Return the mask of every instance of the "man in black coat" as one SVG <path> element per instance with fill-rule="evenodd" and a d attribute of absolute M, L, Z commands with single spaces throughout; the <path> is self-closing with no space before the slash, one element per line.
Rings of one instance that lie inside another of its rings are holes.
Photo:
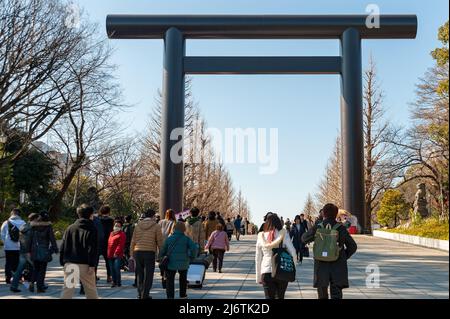
<path fill-rule="evenodd" d="M 98 299 L 96 284 L 95 268 L 98 258 L 98 245 L 97 230 L 93 221 L 93 208 L 85 204 L 77 208 L 77 212 L 79 219 L 73 224 L 68 227 L 64 234 L 60 251 L 60 262 L 64 269 L 64 285 L 61 299 L 72 299 L 76 285 L 81 281 L 85 291 L 87 299 Z"/>
<path fill-rule="evenodd" d="M 356 243 L 343 225 L 341 225 L 337 228 L 338 234 L 338 243 L 340 250 L 339 257 L 335 262 L 314 261 L 314 287 L 317 288 L 319 299 L 328 299 L 328 286 L 330 286 L 331 299 L 342 299 L 342 289 L 349 287 L 347 261 L 357 250 L 357 245 Z M 326 204 L 323 209 L 323 222 L 321 223 L 325 228 L 328 224 L 332 227 L 337 224 L 336 217 L 338 213 L 338 208 L 333 204 Z M 314 241 L 316 232 L 320 225 L 318 224 L 314 226 L 306 233 L 302 237 L 303 242 L 307 244 Z"/>

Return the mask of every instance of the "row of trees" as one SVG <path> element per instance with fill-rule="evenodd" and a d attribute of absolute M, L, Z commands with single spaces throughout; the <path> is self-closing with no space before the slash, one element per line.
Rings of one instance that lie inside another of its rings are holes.
<path fill-rule="evenodd" d="M 394 188 L 398 191 L 411 209 L 416 189 L 416 184 L 422 182 L 426 184 L 430 195 L 429 204 L 430 210 L 444 220 L 448 220 L 448 209 L 449 187 L 448 182 L 449 152 L 448 135 L 449 131 L 448 68 L 448 22 L 439 29 L 438 37 L 443 46 L 430 53 L 436 62 L 419 81 L 416 87 L 416 99 L 411 106 L 412 126 L 405 128 L 395 126 L 386 119 L 383 101 L 384 93 L 379 85 L 375 62 L 371 59 L 368 67 L 364 74 L 364 135 L 366 211 L 368 215 L 368 221 L 377 221 L 377 213 L 384 195 L 391 197 L 399 193 L 386 192 Z M 305 205 L 305 209 L 314 202 L 316 211 L 326 202 L 333 202 L 342 208 L 341 169 L 342 162 L 340 141 L 338 137 L 314 197 L 309 195 Z M 398 219 L 409 219 L 409 208 L 398 217 Z"/>
<path fill-rule="evenodd" d="M 81 11 L 79 17 L 73 17 L 74 11 L 69 9 L 71 4 L 64 0 L 27 0 L 21 1 L 3 0 L 0 11 L 0 212 L 5 212 L 19 203 L 31 210 L 48 209 L 52 218 L 56 219 L 66 212 L 71 212 L 79 203 L 88 201 L 96 207 L 104 203 L 110 204 L 116 213 L 127 214 L 150 207 L 158 209 L 161 112 L 161 104 L 158 98 L 146 133 L 138 136 L 126 136 L 115 118 L 126 105 L 122 102 L 121 88 L 114 77 L 115 66 L 110 63 L 112 51 L 106 39 L 94 24 L 90 23 Z M 187 138 L 185 157 L 185 207 L 197 206 L 204 211 L 213 210 L 220 211 L 227 215 L 238 213 L 248 217 L 249 208 L 241 193 L 236 194 L 229 174 L 220 162 L 215 161 L 215 154 L 206 131 L 206 125 L 192 96 L 188 80 L 186 103 L 186 134 Z"/>

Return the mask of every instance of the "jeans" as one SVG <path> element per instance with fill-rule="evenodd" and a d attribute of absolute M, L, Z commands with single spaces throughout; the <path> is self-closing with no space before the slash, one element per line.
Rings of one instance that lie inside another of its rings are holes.
<path fill-rule="evenodd" d="M 214 257 L 213 262 L 213 267 L 214 271 L 217 270 L 218 267 L 219 271 L 222 269 L 223 262 L 225 251 L 226 250 L 220 249 L 213 249 L 213 253 Z"/>
<path fill-rule="evenodd" d="M 11 284 L 11 288 L 13 288 L 17 289 L 24 270 L 26 265 L 28 261 L 26 254 L 20 254 L 19 261 L 19 263 L 14 274 L 13 279 Z"/>
<path fill-rule="evenodd" d="M 342 288 L 331 283 L 330 288 L 331 299 L 343 299 Z M 329 299 L 328 291 L 328 287 L 319 287 L 318 289 L 317 287 L 318 297 L 320 299 Z"/>
<path fill-rule="evenodd" d="M 140 299 L 148 299 L 150 291 L 152 287 L 155 268 L 155 252 L 149 251 L 136 251 L 135 254 L 136 266 L 137 280 L 137 284 L 138 294 Z"/>
<path fill-rule="evenodd" d="M 170 299 L 174 299 L 175 291 L 175 276 L 177 271 L 172 270 L 168 270 L 164 273 L 166 273 L 167 282 L 166 283 L 166 290 L 167 298 Z M 183 298 L 187 297 L 187 270 L 178 270 L 179 275 L 180 291 L 180 298 Z"/>
<path fill-rule="evenodd" d="M 33 261 L 34 266 L 32 280 L 33 283 L 36 282 L 37 289 L 40 290 L 44 290 L 44 282 L 46 274 L 47 266 L 48 262 L 37 261 Z"/>
<path fill-rule="evenodd" d="M 111 271 L 113 283 L 116 285 L 121 285 L 121 263 L 122 259 L 120 258 L 110 258 L 109 260 L 108 258 L 109 266 Z"/>
<path fill-rule="evenodd" d="M 9 284 L 13 276 L 13 273 L 16 271 L 19 264 L 20 251 L 18 250 L 5 250 L 5 272 L 6 282 Z"/>
<path fill-rule="evenodd" d="M 272 279 L 272 274 L 268 273 L 264 274 L 263 275 L 263 286 L 266 300 L 267 299 L 284 299 L 285 293 L 287 289 L 288 285 L 288 282 L 284 281 L 279 281 L 273 278 Z"/>

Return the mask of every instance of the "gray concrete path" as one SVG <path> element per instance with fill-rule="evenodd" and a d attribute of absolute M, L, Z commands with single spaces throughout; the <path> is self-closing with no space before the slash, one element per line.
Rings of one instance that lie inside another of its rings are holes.
<path fill-rule="evenodd" d="M 359 249 L 355 256 L 349 260 L 350 288 L 344 291 L 344 298 L 355 299 L 367 298 L 384 299 L 392 298 L 411 299 L 449 298 L 449 257 L 448 252 L 430 249 L 368 236 L 355 236 Z M 229 299 L 259 299 L 264 298 L 262 287 L 255 283 L 254 264 L 254 255 L 256 236 L 244 236 L 240 242 L 233 240 L 231 251 L 225 255 L 224 274 L 213 273 L 211 269 L 207 272 L 205 284 L 203 289 L 188 289 L 189 298 L 196 299 L 224 298 Z M 47 293 L 43 294 L 31 293 L 22 288 L 23 292 L 19 294 L 14 294 L 9 291 L 9 287 L 4 283 L 4 259 L 0 259 L 1 274 L 0 279 L 0 299 L 15 298 L 59 298 L 63 281 L 61 268 L 55 259 L 48 267 L 47 282 L 50 287 Z M 310 257 L 297 267 L 297 281 L 289 284 L 286 298 L 306 299 L 316 298 L 316 291 L 312 288 L 313 268 L 313 261 Z M 104 264 L 102 262 L 99 272 L 101 279 L 98 287 L 99 295 L 103 298 L 136 298 L 136 289 L 132 287 L 134 275 L 130 273 L 123 273 L 123 286 L 119 288 L 111 288 L 106 284 Z M 380 273 L 380 288 L 370 288 L 366 286 L 367 268 L 370 264 L 378 266 Z M 151 294 L 154 299 L 165 298 L 165 292 L 162 288 L 159 274 L 155 274 L 154 284 Z"/>

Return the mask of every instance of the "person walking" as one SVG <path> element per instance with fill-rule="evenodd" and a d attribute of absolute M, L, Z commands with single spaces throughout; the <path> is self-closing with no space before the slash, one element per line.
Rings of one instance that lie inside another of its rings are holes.
<path fill-rule="evenodd" d="M 154 210 L 150 209 L 144 213 L 144 219 L 138 222 L 132 237 L 131 246 L 131 251 L 136 262 L 137 283 L 138 299 L 151 299 L 150 292 L 153 284 L 156 256 L 157 251 L 162 248 L 163 242 L 163 237 L 160 225 L 156 223 Z"/>
<path fill-rule="evenodd" d="M 222 273 L 222 269 L 223 265 L 224 255 L 227 250 L 228 252 L 230 248 L 228 236 L 223 227 L 219 222 L 216 226 L 216 230 L 211 234 L 205 247 L 206 250 L 212 251 L 214 257 L 213 262 L 213 271 L 216 272 Z"/>
<path fill-rule="evenodd" d="M 165 242 L 169 236 L 173 233 L 174 229 L 175 226 L 177 222 L 176 220 L 175 213 L 172 209 L 168 209 L 165 214 L 165 218 L 159 222 L 160 225 L 162 230 L 163 240 Z M 166 276 L 163 268 L 160 268 L 160 272 L 162 280 L 162 285 L 165 290 L 166 287 Z"/>
<path fill-rule="evenodd" d="M 284 299 L 285 293 L 289 283 L 286 281 L 282 281 L 272 278 L 272 265 L 273 249 L 277 248 L 281 246 L 287 249 L 290 255 L 294 257 L 296 253 L 295 249 L 292 244 L 289 234 L 283 227 L 279 218 L 276 214 L 271 214 L 267 216 L 265 223 L 264 231 L 259 233 L 257 238 L 255 262 L 256 266 L 256 283 L 263 285 L 266 300 L 267 299 Z"/>
<path fill-rule="evenodd" d="M 195 207 L 190 210 L 190 217 L 187 218 L 186 223 L 186 235 L 192 239 L 199 247 L 198 251 L 199 253 L 204 251 L 206 236 L 205 231 L 201 217 L 199 217 L 200 212 L 198 208 Z"/>
<path fill-rule="evenodd" d="M 122 260 L 124 256 L 124 252 L 126 243 L 126 235 L 122 228 L 123 224 L 119 221 L 116 221 L 114 225 L 113 229 L 108 240 L 108 245 L 107 256 L 112 276 L 112 284 L 110 288 L 121 287 L 121 270 Z"/>
<path fill-rule="evenodd" d="M 303 260 L 304 255 L 304 251 L 306 248 L 305 242 L 304 244 L 302 240 L 302 235 L 307 232 L 308 229 L 306 221 L 303 218 L 303 214 L 299 215 L 297 215 L 294 220 L 294 224 L 291 229 L 290 234 L 291 240 L 292 238 L 293 246 L 295 247 L 297 259 L 297 262 L 301 264 Z"/>
<path fill-rule="evenodd" d="M 226 223 L 223 217 L 222 217 L 220 212 L 216 212 L 216 218 L 219 223 L 222 224 L 224 231 L 226 228 Z"/>
<path fill-rule="evenodd" d="M 236 239 L 238 241 L 240 240 L 241 228 L 241 224 L 242 220 L 240 215 L 237 215 L 236 220 L 235 218 L 234 224 Z"/>
<path fill-rule="evenodd" d="M 292 224 L 289 218 L 287 218 L 286 222 L 284 224 L 285 227 L 288 232 L 292 231 L 291 230 L 291 226 Z"/>
<path fill-rule="evenodd" d="M 98 256 L 103 256 L 107 272 L 107 283 L 111 283 L 112 279 L 110 265 L 107 255 L 108 245 L 108 240 L 113 229 L 114 225 L 114 219 L 110 216 L 111 210 L 109 206 L 104 205 L 100 208 L 99 213 L 99 219 L 102 225 L 103 231 L 104 240 L 103 240 L 101 249 Z"/>
<path fill-rule="evenodd" d="M 338 231 L 337 242 L 338 248 L 338 259 L 334 261 L 323 261 L 317 260 L 315 254 L 314 267 L 314 288 L 317 288 L 318 296 L 319 299 L 329 299 L 328 286 L 330 290 L 331 299 L 343 299 L 342 290 L 349 287 L 347 261 L 357 250 L 357 245 L 345 227 L 336 221 L 336 217 L 338 213 L 338 207 L 333 204 L 326 204 L 323 208 L 323 222 L 316 225 L 303 235 L 302 239 L 304 243 L 308 243 L 319 240 L 315 237 L 319 228 L 326 228 Z"/>
<path fill-rule="evenodd" d="M 208 217 L 207 219 L 204 223 L 205 235 L 205 237 L 207 240 L 216 229 L 216 225 L 220 222 L 216 219 L 216 215 L 215 212 L 211 211 L 208 213 Z"/>
<path fill-rule="evenodd" d="M 131 242 L 132 237 L 134 230 L 134 226 L 132 220 L 132 215 L 129 215 L 125 217 L 125 221 L 123 225 L 122 229 L 125 234 L 126 238 L 124 252 L 123 264 L 128 268 L 128 263 L 131 256 L 130 252 Z"/>
<path fill-rule="evenodd" d="M 36 213 L 33 213 L 28 216 L 28 222 L 20 227 L 20 254 L 19 263 L 12 280 L 10 290 L 15 293 L 19 293 L 22 291 L 18 288 L 19 286 L 19 282 L 22 277 L 23 272 L 27 264 L 32 266 L 32 263 L 29 252 L 28 253 L 27 247 L 29 240 L 31 232 L 31 222 L 35 221 L 40 215 Z M 32 277 L 32 268 L 30 268 L 31 275 Z M 31 277 L 30 280 L 31 283 Z"/>
<path fill-rule="evenodd" d="M 67 229 L 64 234 L 60 250 L 60 263 L 64 268 L 64 284 L 61 299 L 69 299 L 73 298 L 75 287 L 73 279 L 74 273 L 78 277 L 84 287 L 85 293 L 87 299 L 98 299 L 96 284 L 95 268 L 97 264 L 98 256 L 98 247 L 97 230 L 93 221 L 94 209 L 86 203 L 77 208 L 78 219 L 71 225 Z"/>
<path fill-rule="evenodd" d="M 5 273 L 6 283 L 10 284 L 14 272 L 16 271 L 19 264 L 20 256 L 20 229 L 26 222 L 20 217 L 21 213 L 20 209 L 15 208 L 11 211 L 9 219 L 4 222 L 1 227 L 1 238 L 4 244 L 5 260 Z"/>
<path fill-rule="evenodd" d="M 165 214 L 165 218 L 158 223 L 161 227 L 164 241 L 171 235 L 174 229 L 174 227 L 177 222 L 175 217 L 175 213 L 172 209 L 168 209 Z"/>
<path fill-rule="evenodd" d="M 228 236 L 228 240 L 231 241 L 233 233 L 235 228 L 233 223 L 230 218 L 227 218 L 227 220 L 225 228 Z"/>
<path fill-rule="evenodd" d="M 174 299 L 175 295 L 175 278 L 177 271 L 179 274 L 179 285 L 180 289 L 179 294 L 181 299 L 187 299 L 187 273 L 189 268 L 190 260 L 194 258 L 198 255 L 198 245 L 189 237 L 185 235 L 186 228 L 186 224 L 182 222 L 177 222 L 174 226 L 174 231 L 166 240 L 160 252 L 159 258 L 163 259 L 166 255 L 169 259 L 167 267 L 164 271 L 166 278 L 166 294 L 168 299 Z"/>
<path fill-rule="evenodd" d="M 34 292 L 34 283 L 36 283 L 37 293 L 44 293 L 48 287 L 45 284 L 45 277 L 48 263 L 52 260 L 52 254 L 58 254 L 59 252 L 53 230 L 49 215 L 46 211 L 42 211 L 37 219 L 30 223 L 31 227 L 29 239 L 27 246 L 27 250 L 33 263 L 33 273 L 31 282 L 29 288 L 30 292 Z"/>

